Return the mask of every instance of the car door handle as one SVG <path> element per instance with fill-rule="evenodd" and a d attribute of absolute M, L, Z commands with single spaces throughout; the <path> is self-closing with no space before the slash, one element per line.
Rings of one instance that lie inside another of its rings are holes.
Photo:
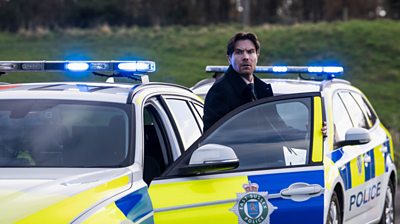
<path fill-rule="evenodd" d="M 287 189 L 282 191 L 281 194 L 284 196 L 304 195 L 311 195 L 320 193 L 322 189 L 318 184 L 317 186 L 301 187 L 303 188 L 293 189 Z"/>
<path fill-rule="evenodd" d="M 314 196 L 316 196 L 322 193 L 324 189 L 319 185 L 317 184 L 312 184 L 312 185 L 305 183 L 294 183 L 287 188 L 282 190 L 280 193 L 282 197 L 287 198 L 289 198 L 295 201 L 304 201 Z"/>

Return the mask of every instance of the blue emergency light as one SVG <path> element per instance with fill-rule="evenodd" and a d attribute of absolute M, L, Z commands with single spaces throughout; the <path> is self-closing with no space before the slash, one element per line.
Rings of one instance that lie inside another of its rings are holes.
<path fill-rule="evenodd" d="M 142 73 L 146 73 L 155 72 L 156 69 L 154 61 L 0 61 L 0 72 L 61 72 L 65 71 L 76 72 L 123 72 Z"/>
<path fill-rule="evenodd" d="M 255 70 L 255 73 L 265 73 L 282 74 L 289 73 L 306 74 L 313 75 L 322 76 L 326 75 L 327 79 L 331 79 L 337 76 L 337 75 L 341 75 L 344 71 L 343 67 L 339 66 L 257 66 Z M 206 72 L 223 73 L 228 69 L 228 66 L 206 66 Z"/>
<path fill-rule="evenodd" d="M 107 77 L 125 77 L 144 82 L 148 82 L 148 78 L 145 74 L 155 72 L 156 69 L 154 61 L 0 61 L 0 75 L 11 72 L 91 72 L 96 75 Z M 105 73 L 111 73 L 113 74 L 102 74 Z"/>

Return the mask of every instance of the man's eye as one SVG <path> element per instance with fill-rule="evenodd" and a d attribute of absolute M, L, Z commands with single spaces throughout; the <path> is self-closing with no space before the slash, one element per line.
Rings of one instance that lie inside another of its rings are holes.
<path fill-rule="evenodd" d="M 235 54 L 239 54 L 239 55 L 243 54 L 243 51 L 241 50 L 235 50 Z"/>
<path fill-rule="evenodd" d="M 255 54 L 257 52 L 253 49 L 251 50 L 250 51 L 249 49 L 248 54 Z"/>

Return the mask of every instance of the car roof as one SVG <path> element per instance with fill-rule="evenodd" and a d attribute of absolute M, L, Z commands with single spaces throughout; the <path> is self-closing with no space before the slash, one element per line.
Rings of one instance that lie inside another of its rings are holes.
<path fill-rule="evenodd" d="M 104 102 L 124 103 L 122 104 L 130 103 L 133 96 L 135 94 L 142 89 L 154 87 L 161 88 L 167 91 L 182 90 L 190 93 L 191 92 L 188 88 L 174 84 L 153 82 L 136 84 L 128 83 L 112 83 L 90 82 L 48 82 L 44 83 L 34 83 L 10 84 L 0 85 L 0 99 L 48 99 L 71 100 L 93 101 Z"/>
<path fill-rule="evenodd" d="M 274 95 L 293 94 L 297 93 L 316 92 L 321 92 L 325 88 L 335 83 L 339 83 L 349 85 L 350 82 L 340 79 L 336 79 L 319 81 L 296 79 L 280 79 L 267 78 L 263 79 L 260 79 L 266 83 L 271 84 L 272 90 L 273 88 Z M 211 87 L 214 83 L 216 79 L 210 78 L 212 79 L 206 79 L 202 80 L 192 87 L 191 90 L 195 93 L 199 95 L 204 98 Z"/>

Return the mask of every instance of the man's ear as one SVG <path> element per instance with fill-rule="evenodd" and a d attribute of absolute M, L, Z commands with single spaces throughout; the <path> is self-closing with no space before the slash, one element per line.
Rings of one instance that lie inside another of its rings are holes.
<path fill-rule="evenodd" d="M 231 62 L 231 58 L 228 54 L 227 57 L 227 58 L 229 65 L 233 64 Z"/>

